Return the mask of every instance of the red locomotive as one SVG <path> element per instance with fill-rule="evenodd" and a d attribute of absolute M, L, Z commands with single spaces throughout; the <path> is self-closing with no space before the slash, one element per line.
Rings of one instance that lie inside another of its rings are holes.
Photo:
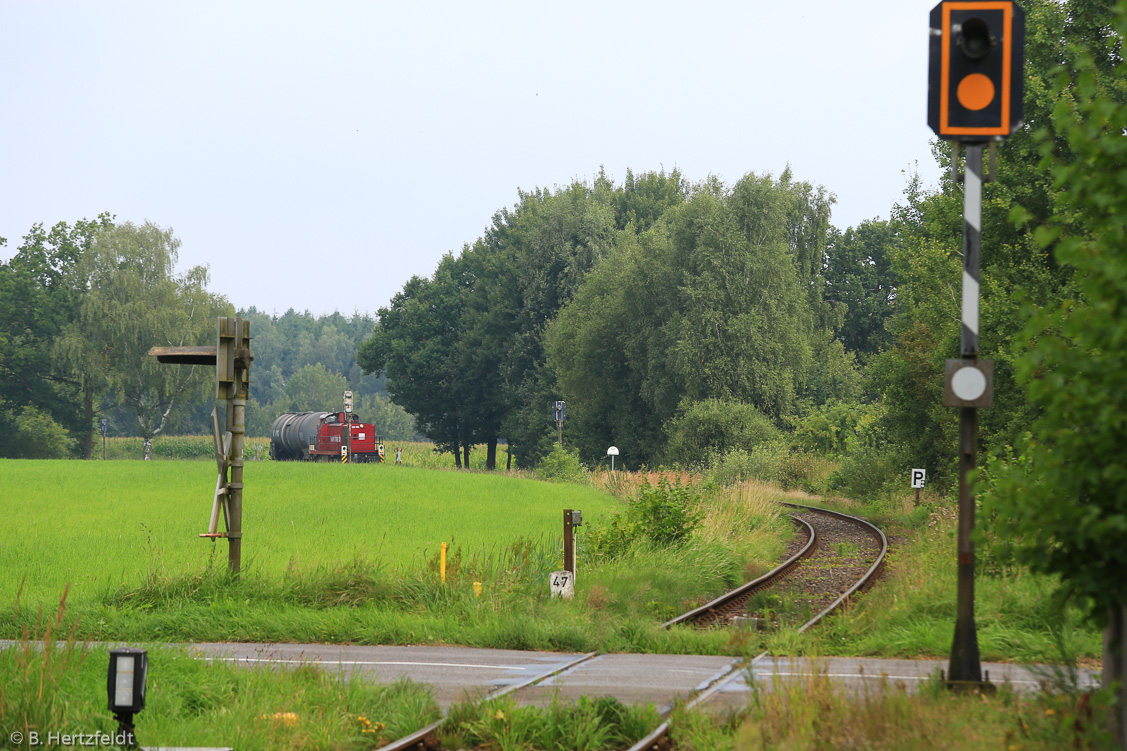
<path fill-rule="evenodd" d="M 342 461 L 342 446 L 348 446 L 350 438 L 349 461 L 358 462 L 383 462 L 385 449 L 381 438 L 376 435 L 374 425 L 362 422 L 355 413 L 343 412 L 311 412 L 287 413 L 278 417 L 272 425 L 270 455 L 274 460 Z"/>

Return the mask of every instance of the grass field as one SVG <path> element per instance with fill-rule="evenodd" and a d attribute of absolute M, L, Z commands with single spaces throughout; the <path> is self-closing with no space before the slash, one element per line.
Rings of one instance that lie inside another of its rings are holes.
<path fill-rule="evenodd" d="M 421 569 L 444 541 L 467 562 L 476 555 L 482 563 L 521 541 L 561 546 L 563 508 L 581 508 L 589 521 L 608 516 L 619 504 L 609 495 L 590 487 L 547 483 L 482 474 L 439 472 L 396 466 L 265 462 L 248 464 L 245 471 L 243 571 L 271 576 L 361 560 L 403 571 Z M 197 537 L 207 529 L 216 468 L 210 462 L 72 462 L 4 460 L 0 462 L 3 544 L 0 548 L 0 601 L 12 603 L 23 580 L 23 601 L 53 600 L 70 581 L 72 604 L 123 586 L 136 586 L 152 576 L 175 576 L 202 571 L 212 556 L 225 566 L 228 544 Z"/>
<path fill-rule="evenodd" d="M 2 461 L 5 546 L 0 549 L 0 601 L 16 605 L 0 609 L 0 637 L 16 638 L 34 622 L 39 606 L 51 609 L 69 582 L 68 626 L 89 639 L 292 641 L 371 643 L 450 643 L 511 648 L 715 653 L 743 648 L 727 634 L 660 630 L 660 622 L 743 581 L 750 569 L 763 570 L 779 553 L 791 528 L 780 517 L 769 488 L 723 493 L 709 501 L 704 526 L 689 544 L 672 550 L 640 545 L 610 559 L 587 560 L 585 540 L 625 505 L 595 484 L 560 484 L 498 474 L 440 471 L 407 466 L 262 462 L 248 464 L 245 479 L 243 574 L 233 580 L 226 572 L 227 542 L 200 539 L 210 512 L 214 465 L 205 461 L 102 462 Z M 582 509 L 585 523 L 578 536 L 579 570 L 576 599 L 564 602 L 548 599 L 548 573 L 562 567 L 562 509 Z M 439 582 L 438 553 L 441 542 L 449 543 L 446 583 Z M 603 481 L 619 495 L 632 484 Z"/>

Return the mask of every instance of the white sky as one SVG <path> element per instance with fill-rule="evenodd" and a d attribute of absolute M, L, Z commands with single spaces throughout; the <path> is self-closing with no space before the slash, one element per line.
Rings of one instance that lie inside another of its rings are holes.
<path fill-rule="evenodd" d="M 213 288 L 239 307 L 375 313 L 413 274 L 430 275 L 442 255 L 480 237 L 495 211 L 517 202 L 517 188 L 552 187 L 595 176 L 601 164 L 617 184 L 628 167 L 637 172 L 678 167 L 693 182 L 715 173 L 730 184 L 748 172 L 778 174 L 790 163 L 796 178 L 823 185 L 837 196 L 832 223 L 842 228 L 889 213 L 914 169 L 932 186 L 941 176 L 930 155 L 926 110 L 928 12 L 936 0 L 875 0 L 861 5 L 837 1 L 455 2 L 56 2 L 0 0 L 0 235 L 9 238 L 0 258 L 10 257 L 32 224 L 91 218 L 106 210 L 125 220 L 171 226 L 182 242 L 180 265 L 209 264 Z"/>

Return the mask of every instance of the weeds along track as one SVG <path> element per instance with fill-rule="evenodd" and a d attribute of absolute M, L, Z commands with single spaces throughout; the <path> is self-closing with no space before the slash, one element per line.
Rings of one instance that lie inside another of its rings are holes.
<path fill-rule="evenodd" d="M 884 532 L 866 520 L 833 511 L 787 503 L 782 505 L 795 509 L 792 518 L 799 524 L 809 528 L 809 538 L 797 553 L 768 574 L 666 624 L 686 623 L 714 625 L 729 622 L 733 614 L 746 613 L 752 597 L 785 585 L 790 588 L 800 606 L 789 612 L 817 612 L 797 629 L 800 634 L 815 625 L 854 595 L 871 585 L 883 570 L 888 544 Z M 666 751 L 672 747 L 668 722 L 664 722 L 627 751 Z M 702 688 L 686 705 L 690 708 L 702 705 L 727 682 L 731 675 L 721 678 Z M 765 651 L 755 657 L 734 667 L 732 675 L 768 656 Z M 760 612 L 766 622 L 772 622 L 768 615 Z M 774 619 L 784 625 L 787 618 Z"/>
<path fill-rule="evenodd" d="M 380 747 L 379 751 L 421 751 L 439 748 L 439 730 L 446 720 L 443 718 L 402 738 Z M 538 675 L 525 681 L 504 687 L 488 693 L 479 700 L 482 702 L 497 699 L 543 681 L 562 672 L 573 668 L 596 657 L 598 653 L 591 652 L 581 655 L 557 667 L 552 671 Z"/>
<path fill-rule="evenodd" d="M 805 631 L 873 581 L 883 566 L 888 541 L 878 528 L 859 518 L 812 507 L 784 504 L 794 510 L 790 513 L 799 532 L 786 554 L 786 560 L 771 572 L 663 625 L 726 626 L 734 617 L 747 618 L 748 610 L 758 608 L 759 623 Z M 487 701 L 518 692 L 534 704 L 538 693 L 543 695 L 557 676 L 576 675 L 576 671 L 595 674 L 604 686 L 648 679 L 653 684 L 661 671 L 698 675 L 691 684 L 668 696 L 668 704 L 660 713 L 663 717 L 671 710 L 675 696 L 693 695 L 689 707 L 701 704 L 748 665 L 767 656 L 767 651 L 750 660 L 709 657 L 710 663 L 693 664 L 705 657 L 584 654 L 556 667 L 553 671 L 489 693 L 480 700 Z M 409 751 L 438 748 L 441 720 L 383 747 L 382 751 Z M 670 748 L 668 723 L 663 723 L 629 750 L 644 751 Z M 640 664 L 639 659 L 648 663 L 679 659 L 682 663 Z M 779 596 L 780 586 L 788 593 Z"/>
<path fill-rule="evenodd" d="M 792 519 L 801 532 L 792 545 L 786 561 L 760 578 L 743 585 L 696 609 L 667 622 L 665 626 L 688 624 L 701 627 L 736 625 L 765 628 L 799 627 L 800 632 L 806 630 L 855 592 L 869 585 L 882 570 L 888 541 L 879 529 L 867 521 L 837 512 L 792 504 L 782 504 L 794 509 Z"/>

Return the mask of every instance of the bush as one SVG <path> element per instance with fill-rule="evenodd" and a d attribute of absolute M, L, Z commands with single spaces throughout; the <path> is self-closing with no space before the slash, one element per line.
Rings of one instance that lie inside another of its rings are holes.
<path fill-rule="evenodd" d="M 793 451 L 781 443 L 761 444 L 750 452 L 739 449 L 734 449 L 722 455 L 715 455 L 709 469 L 709 478 L 721 485 L 729 485 L 750 479 L 755 479 L 778 484 L 784 489 L 800 487 L 814 477 L 816 466 L 813 457 L 801 451 Z"/>
<path fill-rule="evenodd" d="M 761 444 L 778 440 L 780 433 L 771 420 L 752 405 L 740 402 L 714 399 L 695 402 L 683 402 L 677 416 L 670 420 L 666 428 L 668 440 L 665 452 L 667 461 L 683 466 L 706 466 L 712 455 L 738 449 L 749 451 Z"/>
<path fill-rule="evenodd" d="M 806 417 L 792 421 L 795 429 L 792 440 L 795 447 L 803 451 L 826 456 L 839 456 L 844 454 L 851 439 L 856 433 L 864 409 L 861 405 L 832 401 L 813 409 Z"/>
<path fill-rule="evenodd" d="M 680 546 L 704 520 L 696 494 L 691 487 L 682 485 L 679 479 L 672 483 L 663 476 L 654 487 L 647 482 L 639 490 L 638 496 L 630 502 L 625 515 L 616 515 L 607 527 L 594 527 L 588 536 L 588 544 L 595 556 L 612 558 L 620 556 L 636 541 L 645 540 L 657 546 L 668 547 Z"/>
<path fill-rule="evenodd" d="M 538 479 L 560 482 L 576 482 L 582 480 L 586 475 L 587 469 L 580 461 L 577 451 L 564 449 L 557 444 L 547 456 L 542 459 L 536 467 L 535 474 Z"/>
<path fill-rule="evenodd" d="M 875 499 L 891 483 L 895 482 L 898 476 L 904 472 L 904 462 L 893 452 L 868 446 L 858 446 L 847 454 L 843 460 L 840 469 L 830 477 L 830 487 L 851 497 L 861 500 Z"/>
<path fill-rule="evenodd" d="M 15 418 L 15 449 L 17 458 L 36 459 L 61 459 L 71 455 L 75 442 L 66 429 L 55 421 L 51 416 L 29 405 L 23 407 Z"/>
<path fill-rule="evenodd" d="M 683 486 L 679 479 L 673 484 L 663 476 L 655 487 L 647 483 L 640 489 L 638 498 L 629 505 L 628 513 L 639 525 L 644 537 L 661 546 L 681 544 L 700 524 L 704 515 L 698 510 L 696 496 L 691 487 Z"/>

